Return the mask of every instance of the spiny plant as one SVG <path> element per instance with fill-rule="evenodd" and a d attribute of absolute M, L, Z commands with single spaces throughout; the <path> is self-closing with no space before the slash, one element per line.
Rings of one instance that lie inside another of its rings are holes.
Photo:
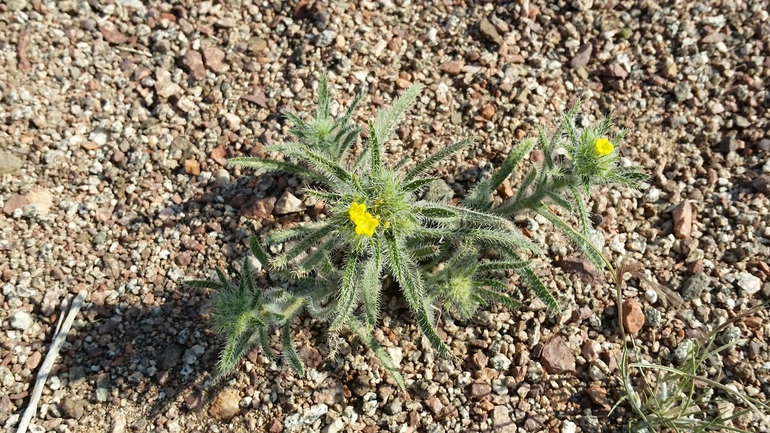
<path fill-rule="evenodd" d="M 567 194 L 572 194 L 581 214 L 586 214 L 585 206 L 577 191 L 598 183 L 617 182 L 634 186 L 640 175 L 635 171 L 618 168 L 613 144 L 604 136 L 612 123 L 606 122 L 596 128 L 579 130 L 573 123 L 577 108 L 571 111 L 551 138 L 541 133 L 540 144 L 546 157 L 542 167 L 534 167 L 526 176 L 517 196 L 495 209 L 491 205 L 491 194 L 512 172 L 515 167 L 534 147 L 537 141 L 527 140 L 513 149 L 500 170 L 489 179 L 480 182 L 460 206 L 418 199 L 418 191 L 437 179 L 426 175 L 438 162 L 471 144 L 471 137 L 444 148 L 406 170 L 408 157 L 393 166 L 383 162 L 383 146 L 406 111 L 413 105 L 422 87 L 411 87 L 387 110 L 381 110 L 367 126 L 368 138 L 355 153 L 359 128 L 351 123 L 351 113 L 361 98 L 357 96 L 344 116 L 331 121 L 327 80 L 323 76 L 319 88 L 319 108 L 313 121 L 306 123 L 293 114 L 286 115 L 294 124 L 295 142 L 265 147 L 266 152 L 282 152 L 285 160 L 239 157 L 228 160 L 234 166 L 287 173 L 306 180 L 305 194 L 326 202 L 326 219 L 271 233 L 262 240 L 267 244 L 284 243 L 284 252 L 274 258 L 267 255 L 254 236 L 251 240 L 251 252 L 271 274 L 290 282 L 285 289 L 260 289 L 252 268 L 244 264 L 240 282 L 230 283 L 222 271 L 218 270 L 218 281 L 192 281 L 190 286 L 214 288 L 214 324 L 227 338 L 218 372 L 220 376 L 230 371 L 251 346 L 259 342 L 270 357 L 268 335 L 273 328 L 281 328 L 283 351 L 289 365 L 301 375 L 304 371 L 291 339 L 292 319 L 305 308 L 311 316 L 329 322 L 331 336 L 348 328 L 371 349 L 404 392 L 405 384 L 393 361 L 373 336 L 378 321 L 383 278 L 392 277 L 408 304 L 420 330 L 440 356 L 451 357 L 451 353 L 435 331 L 434 303 L 469 319 L 479 306 L 497 302 L 513 310 L 521 305 L 507 295 L 508 285 L 501 272 L 511 270 L 554 312 L 559 307 L 525 256 L 542 251 L 520 233 L 509 217 L 527 209 L 541 213 L 582 243 L 590 242 L 549 211 L 548 202 L 573 210 Z M 569 162 L 557 162 L 556 149 L 565 148 Z M 581 216 L 587 232 L 588 218 Z"/>
<path fill-rule="evenodd" d="M 562 115 L 562 120 L 554 132 L 550 135 L 539 125 L 537 138 L 527 138 L 514 147 L 497 173 L 477 184 L 460 206 L 487 212 L 509 219 L 522 212 L 533 211 L 542 216 L 562 232 L 601 270 L 606 262 L 590 240 L 592 227 L 584 196 L 589 194 L 592 186 L 599 185 L 617 184 L 636 189 L 648 176 L 637 166 L 622 166 L 616 148 L 625 136 L 625 129 L 611 138 L 607 138 L 613 127 L 612 118 L 606 118 L 597 125 L 581 128 L 576 125 L 581 102 L 579 100 L 570 110 Z M 498 206 L 493 206 L 492 194 L 511 174 L 523 158 L 536 148 L 543 152 L 542 162 L 531 167 L 524 176 L 514 196 Z M 570 213 L 576 212 L 579 218 L 581 229 L 577 230 L 567 223 L 551 210 L 551 204 Z"/>

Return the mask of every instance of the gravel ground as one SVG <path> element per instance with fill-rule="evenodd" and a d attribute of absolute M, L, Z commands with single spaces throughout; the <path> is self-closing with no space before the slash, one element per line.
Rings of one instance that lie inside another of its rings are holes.
<path fill-rule="evenodd" d="M 607 188 L 596 190 L 590 207 L 606 252 L 616 262 L 627 256 L 645 266 L 652 279 L 680 293 L 686 302 L 678 310 L 633 278 L 622 293 L 630 302 L 625 325 L 648 360 L 662 362 L 675 358 L 677 347 L 770 296 L 770 157 L 770 6 L 767 1 L 673 1 L 517 0 L 508 2 L 387 0 L 342 2 L 279 0 L 252 1 L 6 0 L 0 6 L 0 330 L 0 423 L 10 432 L 27 400 L 65 298 L 86 289 L 90 292 L 48 381 L 32 431 L 86 432 L 311 431 L 412 431 L 587 432 L 622 430 L 629 417 L 626 407 L 606 417 L 619 395 L 615 358 L 622 347 L 612 289 L 543 219 L 523 217 L 516 222 L 550 254 L 538 259 L 545 281 L 561 301 L 564 313 L 550 317 L 536 300 L 515 313 L 492 307 L 467 324 L 444 313 L 439 329 L 460 361 L 439 360 L 422 340 L 404 304 L 394 295 L 384 307 L 380 340 L 400 364 L 412 396 L 403 396 L 358 341 L 343 342 L 339 357 L 329 361 L 324 326 L 306 319 L 295 327 L 309 374 L 304 380 L 254 350 L 225 384 L 212 384 L 211 376 L 221 343 L 209 328 L 210 294 L 185 290 L 184 278 L 207 278 L 212 266 L 229 267 L 244 254 L 247 235 L 318 218 L 323 209 L 304 199 L 296 179 L 240 172 L 224 164 L 229 155 L 262 155 L 262 145 L 283 141 L 290 125 L 280 114 L 285 108 L 310 116 L 320 73 L 328 69 L 334 97 L 333 111 L 342 111 L 360 88 L 368 92 L 360 122 L 411 84 L 420 82 L 427 88 L 387 149 L 393 160 L 407 154 L 418 160 L 456 139 L 475 133 L 476 145 L 439 169 L 444 182 L 429 192 L 461 198 L 471 184 L 501 162 L 511 145 L 532 132 L 538 121 L 553 127 L 560 112 L 582 97 L 586 123 L 611 112 L 630 133 L 621 150 L 627 159 L 648 169 L 652 177 L 641 191 Z M 725 330 L 722 340 L 743 339 L 736 348 L 723 354 L 724 381 L 760 399 L 770 395 L 766 310 Z"/>

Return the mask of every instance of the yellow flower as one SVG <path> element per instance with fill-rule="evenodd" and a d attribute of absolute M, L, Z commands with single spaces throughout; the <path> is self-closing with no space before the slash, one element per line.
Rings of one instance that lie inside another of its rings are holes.
<path fill-rule="evenodd" d="M 614 150 L 614 146 L 605 136 L 596 140 L 595 145 L 596 148 L 595 153 L 597 155 L 608 155 Z"/>
<path fill-rule="evenodd" d="M 349 215 L 352 222 L 356 225 L 355 232 L 359 235 L 363 234 L 367 236 L 373 236 L 375 228 L 379 226 L 379 220 L 366 211 L 366 205 L 353 202 L 349 209 Z"/>

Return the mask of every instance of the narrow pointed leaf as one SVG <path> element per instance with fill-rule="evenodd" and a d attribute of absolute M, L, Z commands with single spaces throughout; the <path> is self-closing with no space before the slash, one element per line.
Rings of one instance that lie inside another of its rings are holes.
<path fill-rule="evenodd" d="M 326 222 L 320 222 L 316 223 L 310 223 L 295 227 L 274 232 L 264 238 L 267 244 L 273 244 L 285 242 L 308 234 L 327 224 Z"/>
<path fill-rule="evenodd" d="M 229 283 L 225 274 L 221 268 L 217 267 L 215 270 L 218 278 L 221 284 L 226 287 L 229 287 Z"/>
<path fill-rule="evenodd" d="M 582 228 L 582 234 L 587 237 L 591 226 L 588 216 L 585 203 L 580 192 L 577 187 L 572 186 L 570 190 L 575 200 L 578 215 L 580 219 Z"/>
<path fill-rule="evenodd" d="M 438 162 L 466 147 L 474 141 L 474 137 L 469 137 L 461 141 L 450 146 L 444 148 L 435 153 L 418 164 L 404 176 L 404 182 L 409 182 L 419 176 Z"/>
<path fill-rule="evenodd" d="M 337 313 L 335 318 L 330 327 L 331 331 L 335 331 L 345 323 L 351 313 L 354 306 L 354 299 L 356 292 L 356 274 L 358 259 L 357 254 L 351 252 L 347 258 L 342 279 L 340 283 L 340 291 L 336 302 L 337 306 Z"/>
<path fill-rule="evenodd" d="M 319 93 L 318 107 L 316 115 L 316 120 L 326 120 L 329 116 L 329 106 L 330 98 L 328 86 L 328 77 L 324 73 L 319 80 L 319 84 L 318 95 Z"/>
<path fill-rule="evenodd" d="M 509 177 L 511 173 L 518 164 L 533 148 L 536 142 L 532 139 L 526 139 L 512 149 L 498 171 L 491 177 L 480 182 L 469 194 L 463 203 L 464 207 L 477 209 L 479 208 L 483 209 L 487 203 L 491 200 L 492 193 Z"/>
<path fill-rule="evenodd" d="M 382 165 L 382 142 L 379 141 L 379 138 L 375 130 L 374 123 L 370 122 L 369 125 L 369 146 L 371 154 L 370 157 L 371 168 L 371 172 L 373 177 L 377 178 L 379 177 Z"/>
<path fill-rule="evenodd" d="M 544 217 L 567 236 L 586 256 L 600 271 L 605 268 L 606 259 L 600 250 L 584 235 L 565 222 L 549 209 L 545 206 L 540 206 L 534 210 Z"/>
<path fill-rule="evenodd" d="M 403 191 L 408 192 L 413 192 L 439 179 L 440 178 L 430 177 L 428 178 L 423 178 L 415 180 L 403 186 Z"/>
<path fill-rule="evenodd" d="M 276 268 L 280 268 L 288 264 L 293 259 L 317 244 L 322 241 L 323 238 L 335 231 L 338 228 L 332 224 L 328 223 L 308 235 L 300 241 L 291 249 L 275 260 L 273 264 Z"/>
<path fill-rule="evenodd" d="M 320 170 L 328 174 L 329 176 L 339 180 L 346 184 L 350 185 L 352 182 L 351 174 L 333 161 L 320 154 L 309 150 L 304 153 L 305 158 L 318 168 Z"/>
<path fill-rule="evenodd" d="M 290 163 L 270 160 L 252 157 L 235 157 L 228 160 L 228 164 L 235 166 L 281 172 L 302 177 L 312 182 L 316 182 L 325 185 L 331 185 L 330 181 L 323 176 L 306 168 Z"/>
<path fill-rule="evenodd" d="M 422 85 L 413 85 L 402 94 L 393 104 L 389 110 L 380 110 L 377 115 L 374 124 L 374 128 L 375 134 L 379 143 L 384 143 L 397 124 L 400 119 L 403 115 L 414 103 L 422 89 Z"/>
<path fill-rule="evenodd" d="M 431 345 L 441 357 L 450 358 L 451 352 L 437 334 L 425 305 L 427 299 L 416 266 L 402 251 L 402 247 L 392 234 L 386 231 L 386 243 L 390 267 L 415 316 L 418 326 Z"/>
<path fill-rule="evenodd" d="M 283 325 L 281 335 L 282 349 L 282 353 L 285 360 L 289 365 L 299 376 L 304 377 L 305 373 L 304 367 L 296 348 L 291 333 L 291 320 L 287 320 L 285 324 Z"/>
<path fill-rule="evenodd" d="M 399 387 L 400 390 L 406 395 L 408 396 L 404 380 L 393 360 L 387 353 L 373 336 L 365 331 L 365 327 L 356 318 L 352 318 L 348 323 L 351 330 L 354 333 L 362 340 L 377 357 L 390 374 Z"/>
<path fill-rule="evenodd" d="M 484 299 L 490 302 L 495 302 L 500 304 L 511 310 L 517 310 L 523 305 L 519 302 L 514 300 L 505 294 L 490 290 L 482 288 L 478 288 L 477 291 L 480 296 Z"/>
<path fill-rule="evenodd" d="M 268 359 L 272 360 L 276 359 L 276 355 L 270 346 L 269 342 L 269 338 L 267 332 L 265 328 L 261 328 L 258 330 L 259 338 L 259 342 L 263 352 Z"/>
<path fill-rule="evenodd" d="M 220 290 L 227 287 L 218 281 L 210 280 L 188 280 L 183 283 L 190 288 L 199 289 L 205 289 Z"/>
<path fill-rule="evenodd" d="M 515 267 L 514 270 L 519 276 L 521 280 L 547 307 L 552 312 L 557 312 L 560 310 L 557 302 L 553 296 L 548 290 L 542 281 L 526 262 L 523 265 Z M 509 256 L 514 261 L 519 262 L 523 262 L 522 258 L 514 251 L 509 249 L 505 251 L 505 254 Z"/>
<path fill-rule="evenodd" d="M 366 263 L 363 274 L 362 285 L 362 290 L 366 323 L 369 328 L 375 327 L 379 314 L 379 307 L 381 287 L 381 274 L 383 262 L 380 243 L 377 238 L 372 238 L 372 256 Z"/>

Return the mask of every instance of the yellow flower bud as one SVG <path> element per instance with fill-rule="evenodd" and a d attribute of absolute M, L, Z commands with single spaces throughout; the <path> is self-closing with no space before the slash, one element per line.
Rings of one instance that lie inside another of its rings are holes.
<path fill-rule="evenodd" d="M 598 155 L 608 155 L 614 150 L 614 146 L 605 136 L 596 140 L 595 147 L 596 147 L 595 154 Z"/>

